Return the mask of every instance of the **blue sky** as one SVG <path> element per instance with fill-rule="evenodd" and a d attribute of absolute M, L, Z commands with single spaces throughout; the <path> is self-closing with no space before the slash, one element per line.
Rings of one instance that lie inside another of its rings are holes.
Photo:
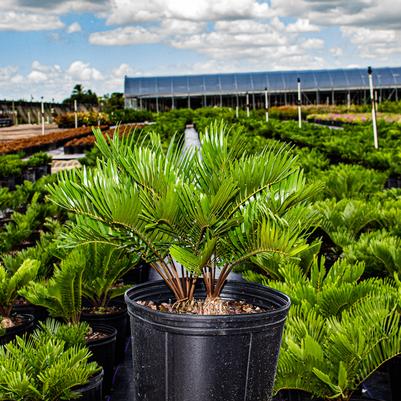
<path fill-rule="evenodd" d="M 3 54 L 0 60 L 0 99 L 21 99 L 40 98 L 61 100 L 69 95 L 74 85 L 79 82 L 99 95 L 123 90 L 123 76 L 190 74 L 220 72 L 292 69 L 346 68 L 356 66 L 401 66 L 401 1 L 379 0 L 224 0 L 2 0 L 0 4 L 0 41 Z"/>

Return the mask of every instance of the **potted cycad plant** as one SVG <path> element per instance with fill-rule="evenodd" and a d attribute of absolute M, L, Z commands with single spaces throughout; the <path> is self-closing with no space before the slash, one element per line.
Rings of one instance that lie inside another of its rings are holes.
<path fill-rule="evenodd" d="M 17 337 L 16 341 L 0 347 L 0 399 L 6 401 L 50 401 L 69 400 L 78 398 L 83 401 L 101 400 L 101 389 L 102 371 L 95 362 L 89 362 L 90 354 L 87 348 L 79 344 L 68 346 L 66 342 L 54 335 L 54 331 L 36 329 L 30 339 Z"/>
<path fill-rule="evenodd" d="M 352 401 L 361 400 L 360 395 L 361 384 L 383 364 L 401 352 L 401 337 L 400 318 L 396 308 L 396 290 L 390 282 L 380 279 L 370 279 L 359 281 L 364 272 L 364 263 L 351 264 L 343 260 L 338 261 L 327 271 L 324 258 L 314 262 L 309 275 L 304 273 L 300 267 L 294 264 L 282 265 L 280 269 L 283 278 L 282 282 L 268 280 L 266 284 L 289 294 L 293 303 L 284 333 L 275 387 L 277 391 L 282 390 L 301 391 L 303 395 L 298 398 L 303 401 L 319 400 Z"/>
<path fill-rule="evenodd" d="M 135 400 L 217 401 L 270 400 L 283 325 L 290 303 L 288 296 L 260 285 L 226 281 L 230 271 L 248 261 L 275 260 L 292 258 L 308 247 L 305 238 L 315 219 L 306 201 L 317 188 L 306 187 L 303 176 L 294 158 L 286 147 L 265 149 L 258 154 L 244 154 L 241 132 L 233 129 L 229 135 L 224 124 L 213 124 L 201 138 L 201 149 L 183 152 L 173 139 L 165 151 L 157 134 L 151 134 L 145 142 L 129 136 L 106 139 L 96 130 L 97 145 L 103 155 L 96 168 L 63 172 L 58 183 L 50 187 L 51 199 L 57 204 L 76 214 L 76 220 L 64 241 L 69 246 L 87 242 L 109 242 L 138 254 L 158 272 L 164 280 L 138 285 L 125 294 L 131 321 L 133 347 Z"/>
<path fill-rule="evenodd" d="M 33 329 L 35 323 L 33 315 L 25 314 L 12 313 L 12 310 L 14 303 L 18 296 L 18 291 L 35 279 L 39 268 L 40 263 L 36 260 L 26 259 L 14 273 L 11 273 L 6 270 L 4 266 L 0 265 L 0 325 L 4 332 L 0 334 L 0 344 L 4 344 L 14 339 L 17 335 L 21 335 L 30 330 Z"/>
<path fill-rule="evenodd" d="M 80 258 L 76 260 L 76 264 L 79 265 L 83 272 L 82 279 L 82 291 L 84 299 L 87 303 L 82 310 L 81 319 L 92 324 L 104 324 L 112 326 L 117 330 L 116 349 L 116 363 L 121 362 L 124 358 L 127 333 L 128 318 L 126 304 L 122 301 L 118 302 L 117 298 L 124 294 L 129 287 L 124 285 L 121 278 L 134 267 L 138 260 L 136 256 L 130 258 L 125 255 L 123 250 L 111 244 L 97 243 L 91 243 L 80 246 Z"/>
<path fill-rule="evenodd" d="M 111 388 L 115 355 L 115 347 L 117 331 L 112 327 L 104 325 L 94 325 L 90 328 L 88 324 L 80 321 L 82 310 L 82 277 L 84 272 L 80 263 L 82 257 L 80 249 L 76 249 L 71 252 L 61 261 L 60 266 L 55 266 L 54 271 L 54 275 L 48 281 L 36 282 L 32 282 L 18 293 L 34 305 L 39 305 L 48 309 L 50 316 L 63 320 L 68 325 L 77 327 L 81 326 L 86 333 L 86 342 L 88 347 L 93 353 L 94 360 L 102 366 L 104 371 L 104 392 L 107 393 Z"/>

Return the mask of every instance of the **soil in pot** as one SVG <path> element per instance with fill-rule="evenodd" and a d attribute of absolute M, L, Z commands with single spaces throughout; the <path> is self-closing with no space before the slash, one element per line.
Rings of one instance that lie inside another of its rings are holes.
<path fill-rule="evenodd" d="M 12 326 L 7 328 L 8 322 L 6 327 L 5 334 L 0 337 L 0 345 L 3 345 L 14 340 L 18 336 L 22 336 L 25 334 L 30 334 L 34 330 L 35 326 L 35 319 L 33 315 L 25 314 L 13 314 L 11 317 L 11 322 Z"/>
<path fill-rule="evenodd" d="M 79 398 L 80 401 L 103 401 L 102 384 L 104 372 L 102 371 L 94 377 L 90 379 L 89 383 L 85 385 L 81 386 L 74 390 L 81 394 Z"/>
<path fill-rule="evenodd" d="M 171 300 L 174 296 L 163 281 L 144 283 L 126 292 L 126 300 L 131 321 L 133 366 L 134 397 L 131 401 L 163 401 L 167 400 L 182 401 L 271 401 L 272 391 L 284 323 L 290 304 L 289 297 L 279 292 L 257 284 L 229 281 L 224 286 L 221 297 L 225 300 L 241 300 L 265 310 L 265 312 L 218 316 L 204 316 L 161 312 L 140 304 L 136 301 L 152 301 L 158 304 Z M 195 292 L 195 299 L 205 298 L 204 286 L 200 281 Z"/>
<path fill-rule="evenodd" d="M 81 315 L 81 320 L 89 323 L 92 325 L 105 325 L 110 326 L 116 329 L 117 333 L 115 349 L 115 364 L 121 363 L 124 359 L 126 338 L 128 319 L 126 304 L 118 303 L 105 310 L 105 308 L 97 310 L 85 307 Z"/>
<path fill-rule="evenodd" d="M 93 325 L 91 334 L 87 339 L 87 346 L 93 355 L 90 359 L 90 361 L 95 361 L 102 367 L 104 372 L 103 383 L 103 394 L 110 394 L 112 386 L 114 372 L 115 358 L 115 350 L 117 331 L 116 329 L 110 326 L 102 325 Z"/>

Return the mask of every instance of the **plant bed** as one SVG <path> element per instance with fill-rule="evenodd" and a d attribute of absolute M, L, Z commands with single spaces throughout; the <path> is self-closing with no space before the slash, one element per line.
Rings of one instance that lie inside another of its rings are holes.
<path fill-rule="evenodd" d="M 30 138 L 22 139 L 6 142 L 0 144 L 0 154 L 4 154 L 15 153 L 23 151 L 28 155 L 41 151 L 47 150 L 51 148 L 54 149 L 59 147 L 69 140 L 75 138 L 86 136 L 92 132 L 92 128 L 88 127 L 81 127 L 83 128 L 70 129 L 63 132 L 51 133 Z M 107 126 L 101 126 L 100 129 L 103 130 L 107 128 Z"/>
<path fill-rule="evenodd" d="M 94 135 L 89 135 L 87 136 L 73 139 L 64 144 L 64 152 L 67 154 L 83 153 L 86 151 L 90 151 L 93 147 L 95 145 L 96 139 Z M 140 129 L 144 128 L 145 124 L 130 124 L 126 125 L 121 125 L 117 128 L 111 128 L 104 132 L 103 135 L 106 138 L 108 135 L 112 139 L 116 131 L 118 132 L 120 137 L 121 137 L 132 129 Z"/>
<path fill-rule="evenodd" d="M 33 315 L 25 314 L 14 314 L 9 317 L 13 322 L 14 326 L 5 329 L 4 335 L 0 335 L 0 345 L 3 345 L 14 340 L 18 336 L 23 336 L 24 334 L 28 334 L 32 332 L 35 327 L 35 319 Z M 5 321 L 0 321 L 0 325 Z"/>
<path fill-rule="evenodd" d="M 284 323 L 290 304 L 289 298 L 279 292 L 257 284 L 228 281 L 224 287 L 221 295 L 222 299 L 243 300 L 268 310 L 262 313 L 219 316 L 201 316 L 158 312 L 140 304 L 136 301 L 169 302 L 174 296 L 163 280 L 139 285 L 128 291 L 125 296 L 131 321 L 135 390 L 136 400 L 144 400 L 161 401 L 166 399 L 202 401 L 245 400 L 255 401 L 270 400 Z M 195 293 L 195 298 L 204 298 L 206 294 L 204 284 L 198 284 Z"/>

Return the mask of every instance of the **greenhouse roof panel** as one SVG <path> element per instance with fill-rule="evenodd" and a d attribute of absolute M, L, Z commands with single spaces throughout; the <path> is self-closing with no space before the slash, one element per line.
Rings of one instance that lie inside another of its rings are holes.
<path fill-rule="evenodd" d="M 292 92 L 297 90 L 297 78 L 301 79 L 301 86 L 303 90 L 361 89 L 368 89 L 368 76 L 366 67 L 362 69 L 354 68 L 352 69 L 320 70 L 284 71 L 237 73 L 196 75 L 152 77 L 125 77 L 125 96 L 132 97 L 180 96 L 210 94 L 232 94 L 248 92 L 262 92 L 266 87 L 269 92 Z M 384 67 L 373 69 L 373 82 L 376 87 L 386 87 L 401 86 L 401 67 Z"/>

